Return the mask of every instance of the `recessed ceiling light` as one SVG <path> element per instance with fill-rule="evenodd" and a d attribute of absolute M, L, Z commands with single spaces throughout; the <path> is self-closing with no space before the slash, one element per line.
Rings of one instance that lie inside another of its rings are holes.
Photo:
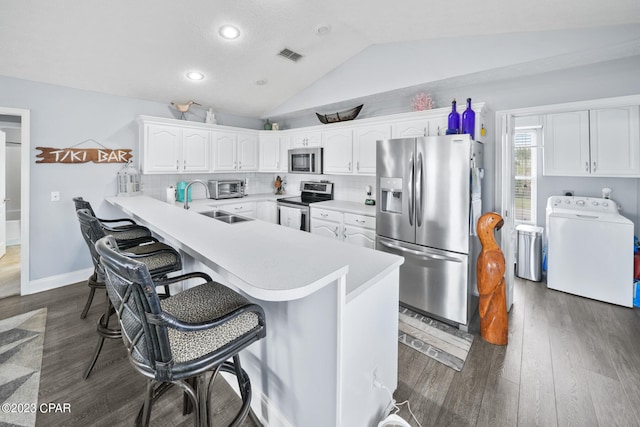
<path fill-rule="evenodd" d="M 315 31 L 318 36 L 323 36 L 329 34 L 331 30 L 331 26 L 329 25 L 320 25 L 315 28 Z"/>
<path fill-rule="evenodd" d="M 204 79 L 204 74 L 199 72 L 193 71 L 192 72 L 188 72 L 186 75 L 188 79 L 193 80 L 200 80 Z"/>
<path fill-rule="evenodd" d="M 264 79 L 259 79 L 261 80 L 257 80 L 256 83 L 258 85 L 266 85 L 268 82 L 268 80 Z"/>
<path fill-rule="evenodd" d="M 232 40 L 238 38 L 240 35 L 240 31 L 237 27 L 230 25 L 225 25 L 221 27 L 220 26 L 219 33 L 224 39 Z"/>

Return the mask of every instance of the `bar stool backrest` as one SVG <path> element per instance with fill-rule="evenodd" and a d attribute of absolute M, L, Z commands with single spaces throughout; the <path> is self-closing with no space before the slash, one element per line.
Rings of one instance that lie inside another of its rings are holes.
<path fill-rule="evenodd" d="M 104 267 L 106 275 L 105 285 L 109 296 L 119 318 L 125 343 L 134 366 L 141 372 L 147 376 L 165 380 L 170 378 L 173 364 L 167 329 L 165 325 L 152 323 L 148 320 L 162 313 L 160 302 L 152 278 L 146 265 L 120 253 L 115 240 L 112 236 L 108 236 L 96 242 L 96 250 Z"/>

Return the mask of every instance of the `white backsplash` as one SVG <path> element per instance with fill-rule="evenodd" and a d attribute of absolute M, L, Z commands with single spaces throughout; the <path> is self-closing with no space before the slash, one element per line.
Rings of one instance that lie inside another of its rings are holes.
<path fill-rule="evenodd" d="M 363 203 L 367 197 L 366 192 L 366 186 L 372 186 L 372 197 L 376 198 L 375 176 L 310 175 L 300 174 L 274 173 L 234 173 L 230 174 L 184 174 L 142 175 L 143 194 L 164 201 L 167 187 L 171 186 L 175 187 L 178 181 L 190 181 L 196 179 L 200 179 L 204 181 L 216 179 L 247 179 L 247 194 L 275 193 L 274 183 L 277 175 L 281 176 L 285 185 L 286 194 L 294 196 L 300 194 L 300 181 L 312 181 L 327 180 L 334 183 L 334 199 Z M 194 199 L 205 198 L 205 188 L 201 185 L 196 184 L 191 186 L 191 194 Z"/>

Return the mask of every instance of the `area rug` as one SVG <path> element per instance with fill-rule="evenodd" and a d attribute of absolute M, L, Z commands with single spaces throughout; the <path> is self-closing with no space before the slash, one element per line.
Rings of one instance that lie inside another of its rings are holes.
<path fill-rule="evenodd" d="M 37 310 L 22 314 L 0 321 L 0 426 L 35 426 L 40 374 L 41 369 L 47 308 Z"/>
<path fill-rule="evenodd" d="M 461 372 L 474 339 L 473 335 L 446 324 L 417 313 L 404 307 L 399 307 L 399 342 L 406 345 L 423 354 L 457 371 Z"/>

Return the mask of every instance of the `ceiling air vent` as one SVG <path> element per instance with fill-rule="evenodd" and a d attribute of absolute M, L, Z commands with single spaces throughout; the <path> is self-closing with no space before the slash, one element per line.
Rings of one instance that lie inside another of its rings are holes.
<path fill-rule="evenodd" d="M 296 63 L 303 56 L 289 49 L 286 48 L 277 54 Z"/>

